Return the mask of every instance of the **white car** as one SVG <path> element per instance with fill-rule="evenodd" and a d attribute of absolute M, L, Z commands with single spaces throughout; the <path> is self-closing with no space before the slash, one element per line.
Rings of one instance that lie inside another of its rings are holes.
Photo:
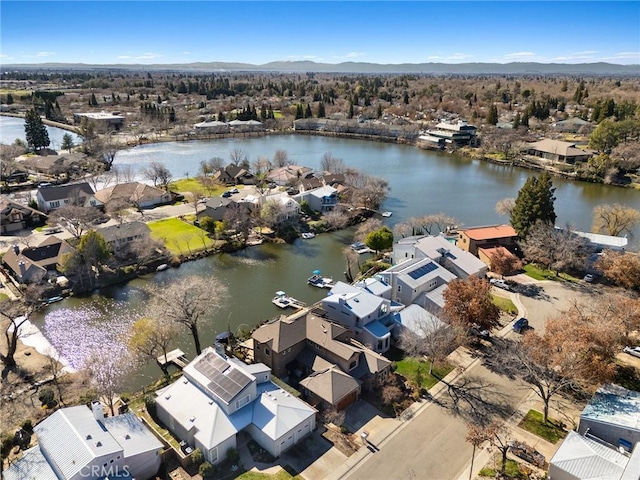
<path fill-rule="evenodd" d="M 492 278 L 491 277 L 490 282 L 492 285 L 505 290 L 510 291 L 512 290 L 510 286 L 505 281 L 501 279 Z"/>
<path fill-rule="evenodd" d="M 631 347 L 627 346 L 624 348 L 624 352 L 636 357 L 640 358 L 640 347 Z"/>

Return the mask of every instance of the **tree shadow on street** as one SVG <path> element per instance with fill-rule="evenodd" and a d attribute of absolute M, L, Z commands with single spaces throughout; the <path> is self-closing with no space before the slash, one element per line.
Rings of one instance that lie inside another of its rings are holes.
<path fill-rule="evenodd" d="M 483 424 L 489 423 L 493 419 L 497 417 L 505 419 L 514 413 L 514 408 L 508 396 L 491 383 L 479 377 L 471 376 L 465 376 L 453 383 L 447 383 L 447 395 L 441 397 L 441 405 L 447 409 L 452 415 L 462 417 L 465 421 Z"/>

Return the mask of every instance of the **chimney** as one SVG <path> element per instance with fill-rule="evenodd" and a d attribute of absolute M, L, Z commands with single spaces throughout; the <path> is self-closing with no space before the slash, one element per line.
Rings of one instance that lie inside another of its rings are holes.
<path fill-rule="evenodd" d="M 102 406 L 100 402 L 98 401 L 92 401 L 91 406 L 92 411 L 94 417 L 97 421 L 102 422 L 104 421 L 104 414 Z"/>
<path fill-rule="evenodd" d="M 23 277 L 25 276 L 26 270 L 25 265 L 27 264 L 23 261 L 19 261 L 18 264 L 20 272 L 20 276 Z"/>

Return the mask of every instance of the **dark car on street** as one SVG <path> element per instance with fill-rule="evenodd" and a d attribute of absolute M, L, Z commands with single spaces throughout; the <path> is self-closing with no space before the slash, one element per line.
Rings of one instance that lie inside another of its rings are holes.
<path fill-rule="evenodd" d="M 513 327 L 513 331 L 520 334 L 527 330 L 529 328 L 529 324 L 528 319 L 527 319 L 523 317 L 519 319 L 514 323 Z"/>

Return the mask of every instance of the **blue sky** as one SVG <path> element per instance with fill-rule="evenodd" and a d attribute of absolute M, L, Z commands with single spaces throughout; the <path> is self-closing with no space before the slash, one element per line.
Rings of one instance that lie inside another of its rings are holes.
<path fill-rule="evenodd" d="M 445 1 L 381 1 L 321 2 L 305 1 L 261 2 L 239 1 L 71 1 L 2 1 L 0 5 L 0 63 L 76 62 L 102 64 L 125 63 L 181 63 L 218 61 L 260 64 L 285 60 L 307 60 L 326 63 L 350 61 L 397 64 L 401 63 L 534 62 L 580 63 L 602 61 L 620 64 L 640 64 L 640 1 L 539 1 L 535 2 L 515 1 Z"/>

